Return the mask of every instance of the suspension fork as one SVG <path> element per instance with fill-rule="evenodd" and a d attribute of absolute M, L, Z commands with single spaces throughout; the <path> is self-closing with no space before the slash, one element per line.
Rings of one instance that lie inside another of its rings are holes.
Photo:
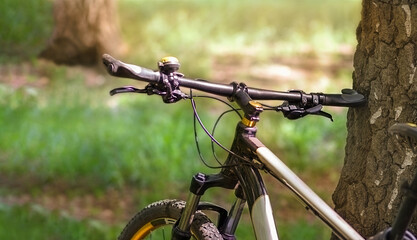
<path fill-rule="evenodd" d="M 234 235 L 245 206 L 246 202 L 242 188 L 239 184 L 235 192 L 236 199 L 226 219 L 223 224 L 219 224 L 220 228 L 220 232 L 222 233 L 223 239 L 228 240 L 236 240 L 235 235 Z"/>
<path fill-rule="evenodd" d="M 222 227 L 227 220 L 226 219 L 227 211 L 216 205 L 207 203 L 199 205 L 201 197 L 202 197 L 207 189 L 214 187 L 221 187 L 227 189 L 232 189 L 236 188 L 238 183 L 237 179 L 220 172 L 221 173 L 208 175 L 201 173 L 199 173 L 193 176 L 190 187 L 190 192 L 184 209 L 179 220 L 175 225 L 172 231 L 172 239 L 178 240 L 189 239 L 191 238 L 190 228 L 194 218 L 195 212 L 198 210 L 214 210 L 220 213 L 219 221 L 219 225 Z M 241 214 L 236 209 L 234 212 L 232 207 L 232 212 L 235 214 Z M 239 203 L 238 209 L 242 208 Z"/>

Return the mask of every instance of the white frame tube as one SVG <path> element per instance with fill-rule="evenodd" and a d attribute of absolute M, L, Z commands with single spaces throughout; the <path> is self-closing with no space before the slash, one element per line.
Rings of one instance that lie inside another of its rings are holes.
<path fill-rule="evenodd" d="M 256 152 L 261 162 L 272 172 L 279 177 L 281 181 L 315 212 L 333 229 L 335 233 L 339 238 L 360 240 L 364 238 L 358 233 L 342 218 L 330 207 L 312 190 L 290 169 L 272 152 L 266 147 L 262 146 L 257 149 Z M 253 221 L 258 221 L 257 217 L 261 214 L 255 214 L 252 218 Z M 264 211 L 269 211 L 267 206 Z M 257 239 L 264 239 L 259 237 L 257 235 Z"/>
<path fill-rule="evenodd" d="M 253 205 L 250 213 L 255 236 L 257 240 L 278 240 L 278 235 L 275 224 L 274 218 L 272 213 L 272 209 L 268 195 L 262 195 L 256 199 Z"/>

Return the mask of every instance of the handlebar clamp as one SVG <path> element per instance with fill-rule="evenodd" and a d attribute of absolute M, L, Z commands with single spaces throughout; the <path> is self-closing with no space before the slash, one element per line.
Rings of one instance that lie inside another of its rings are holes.
<path fill-rule="evenodd" d="M 164 93 L 162 94 L 158 94 L 161 95 L 164 103 L 174 103 L 180 100 L 189 98 L 188 97 L 188 95 L 187 95 L 180 90 L 178 81 L 178 77 L 183 75 L 182 74 L 174 72 L 172 72 L 168 75 L 165 74 L 161 72 L 161 79 L 160 84 L 154 84 L 157 89 L 162 90 L 160 91 Z"/>

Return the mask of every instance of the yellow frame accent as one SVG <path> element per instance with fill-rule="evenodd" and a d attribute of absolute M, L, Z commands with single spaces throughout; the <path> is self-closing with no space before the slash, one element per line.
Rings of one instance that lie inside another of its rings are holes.
<path fill-rule="evenodd" d="M 252 121 L 244 117 L 244 119 L 243 117 L 241 121 L 245 126 L 249 127 L 253 127 L 257 124 L 256 123 L 255 121 Z"/>

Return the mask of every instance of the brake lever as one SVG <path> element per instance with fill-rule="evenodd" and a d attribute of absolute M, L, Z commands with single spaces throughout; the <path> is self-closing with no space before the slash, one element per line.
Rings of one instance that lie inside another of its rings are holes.
<path fill-rule="evenodd" d="M 110 93 L 111 96 L 122 93 L 147 93 L 147 89 L 140 89 L 130 86 L 126 86 L 117 88 L 111 90 Z"/>
<path fill-rule="evenodd" d="M 319 111 L 315 113 L 311 113 L 309 114 L 317 115 L 328 118 L 329 120 L 333 122 L 333 120 L 332 115 L 326 112 L 322 111 Z"/>
<path fill-rule="evenodd" d="M 332 115 L 328 113 L 321 110 L 324 107 L 320 104 L 306 109 L 305 108 L 294 105 L 292 105 L 287 102 L 286 102 L 280 106 L 277 107 L 276 110 L 282 112 L 284 116 L 285 117 L 291 120 L 295 120 L 303 117 L 310 114 L 315 115 L 316 115 L 328 118 L 333 122 L 333 120 Z"/>
<path fill-rule="evenodd" d="M 131 86 L 127 86 L 116 88 L 110 91 L 110 95 L 112 96 L 116 94 L 125 93 L 144 93 L 149 95 L 153 95 L 154 94 L 162 96 L 166 95 L 166 92 L 158 90 L 158 89 L 153 86 L 153 84 L 149 84 L 143 89 L 139 89 Z"/>
<path fill-rule="evenodd" d="M 187 94 L 183 93 L 178 89 L 175 90 L 171 92 L 170 97 L 171 98 L 167 98 L 167 92 L 158 90 L 154 85 L 155 84 L 149 84 L 143 89 L 139 89 L 132 86 L 127 86 L 116 88 L 111 90 L 110 93 L 111 96 L 122 93 L 144 93 L 150 95 L 151 95 L 155 94 L 163 97 L 164 102 L 169 103 L 175 102 L 181 99 L 189 99 L 189 97 Z"/>

